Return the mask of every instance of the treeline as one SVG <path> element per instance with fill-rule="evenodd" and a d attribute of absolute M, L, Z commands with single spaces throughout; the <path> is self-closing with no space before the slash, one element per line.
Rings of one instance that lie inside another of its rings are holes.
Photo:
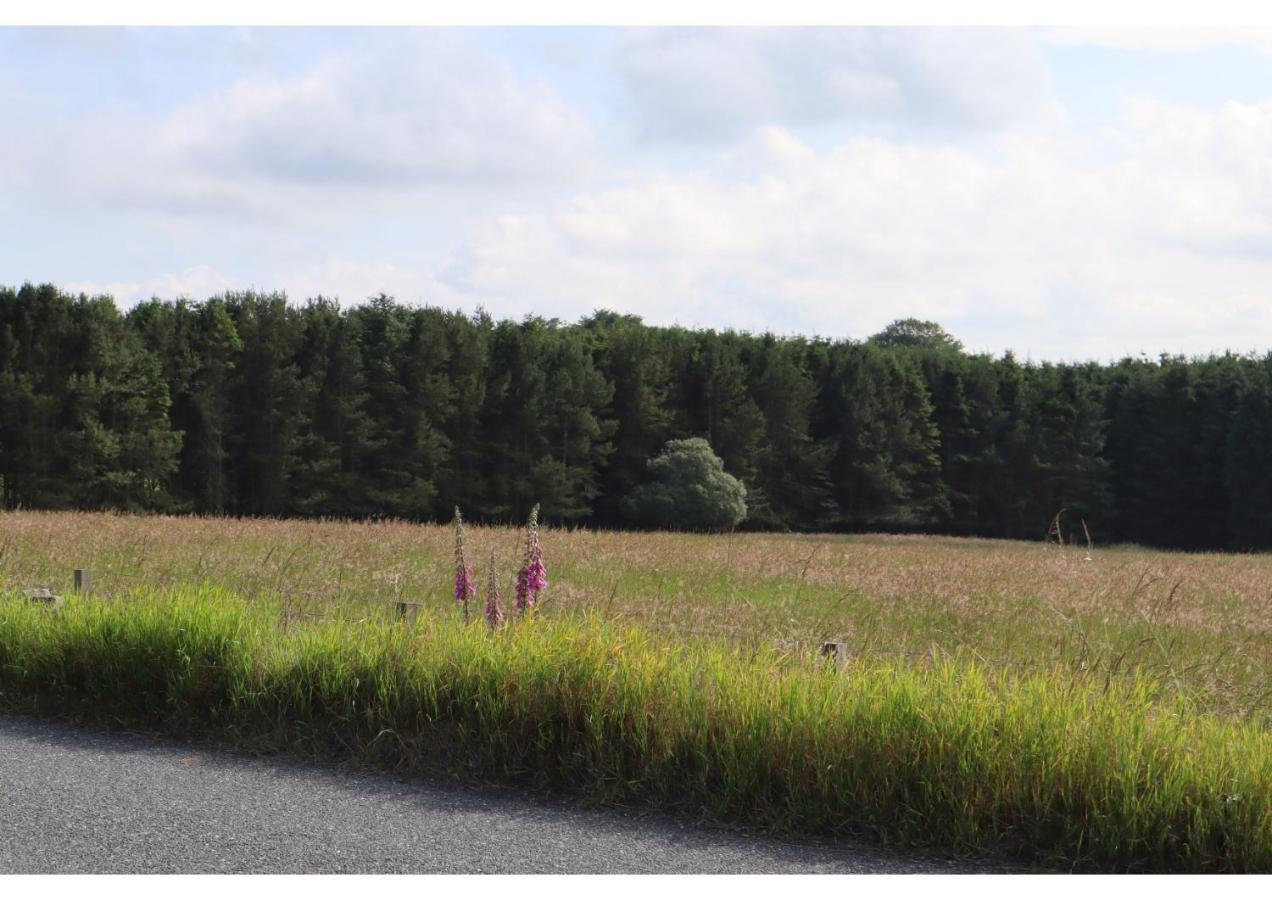
<path fill-rule="evenodd" d="M 1272 355 L 1054 365 L 968 354 L 937 326 L 907 319 L 863 343 L 652 327 L 634 317 L 601 311 L 573 325 L 534 317 L 518 322 L 398 304 L 385 296 L 346 310 L 323 298 L 292 306 L 281 295 L 231 294 L 201 302 L 150 301 L 121 314 L 111 299 L 68 295 L 49 285 L 0 290 L 0 500 L 8 508 L 105 508 L 243 515 L 372 517 L 448 520 L 456 502 L 474 519 L 517 520 L 537 501 L 550 522 L 624 526 L 622 500 L 646 479 L 646 462 L 671 438 L 703 436 L 748 490 L 748 528 L 917 530 L 1040 539 L 1057 509 L 1066 508 L 1066 533 L 1088 524 L 1097 542 L 1132 541 L 1172 548 L 1272 548 Z"/>

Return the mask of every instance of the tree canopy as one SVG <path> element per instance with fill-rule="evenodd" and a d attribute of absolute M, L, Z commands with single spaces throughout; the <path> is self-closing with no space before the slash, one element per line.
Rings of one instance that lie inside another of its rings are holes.
<path fill-rule="evenodd" d="M 962 351 L 962 344 L 937 323 L 913 318 L 907 318 L 892 322 L 885 329 L 869 338 L 870 343 L 883 348 L 908 347 L 957 352 Z"/>
<path fill-rule="evenodd" d="M 738 479 L 726 472 L 722 461 L 703 437 L 669 441 L 661 453 L 648 462 L 649 481 L 633 491 L 626 504 L 629 514 L 639 523 L 668 530 L 721 531 L 733 529 L 747 516 L 746 489 Z"/>
<path fill-rule="evenodd" d="M 648 326 L 637 317 L 600 310 L 575 325 L 533 316 L 517 321 L 404 305 L 384 296 L 347 308 L 321 296 L 296 305 L 279 294 L 230 293 L 200 301 L 149 301 L 122 313 L 112 301 L 29 284 L 0 290 L 0 506 L 56 509 L 93 508 L 243 515 L 369 517 L 448 520 L 457 503 L 475 520 L 508 521 L 539 501 L 546 521 L 616 528 L 633 524 L 627 502 L 661 477 L 650 461 L 671 442 L 700 438 L 745 491 L 745 529 L 913 530 L 1040 539 L 1059 508 L 1077 530 L 1085 520 L 1096 541 L 1135 541 L 1169 548 L 1271 548 L 1272 355 L 1122 360 L 1114 365 L 1029 363 L 967 352 L 936 323 L 903 319 L 866 341 L 812 339 Z"/>

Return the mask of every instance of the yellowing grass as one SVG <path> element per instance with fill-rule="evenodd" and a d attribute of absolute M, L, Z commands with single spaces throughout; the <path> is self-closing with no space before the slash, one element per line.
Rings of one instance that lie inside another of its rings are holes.
<path fill-rule="evenodd" d="M 838 672 L 811 657 L 740 651 L 714 641 L 679 640 L 591 615 L 535 618 L 491 635 L 479 622 L 465 629 L 452 614 L 430 611 L 411 627 L 371 614 L 362 621 L 295 622 L 284 635 L 271 602 L 249 602 L 222 588 L 123 591 L 109 600 L 69 600 L 55 612 L 12 595 L 0 600 L 0 707 L 203 736 L 230 746 L 326 759 L 344 759 L 405 772 L 442 772 L 574 790 L 596 797 L 804 834 L 851 835 L 957 853 L 1010 855 L 1047 866 L 1120 871 L 1267 871 L 1272 868 L 1272 735 L 1261 728 L 1202 715 L 1156 696 L 1155 686 L 1137 675 L 1099 685 L 1040 671 L 1010 672 L 962 656 L 921 667 L 875 658 Z"/>

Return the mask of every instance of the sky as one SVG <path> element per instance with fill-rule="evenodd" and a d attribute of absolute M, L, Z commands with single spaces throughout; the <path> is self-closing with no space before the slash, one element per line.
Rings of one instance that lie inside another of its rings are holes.
<path fill-rule="evenodd" d="M 936 320 L 974 351 L 1054 361 L 1272 350 L 1272 32 L 1256 29 L 562 28 L 6 28 L 0 35 L 0 285 L 49 282 L 77 292 L 113 295 L 122 308 L 151 297 L 200 299 L 229 290 L 285 291 L 294 302 L 321 295 L 352 305 L 384 291 L 401 301 L 516 318 L 533 314 L 573 321 L 600 308 L 638 314 L 650 323 L 863 339 L 899 317 Z"/>

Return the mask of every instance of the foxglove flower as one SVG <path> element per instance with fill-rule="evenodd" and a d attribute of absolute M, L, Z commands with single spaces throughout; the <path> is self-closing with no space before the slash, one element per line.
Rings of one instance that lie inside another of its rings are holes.
<path fill-rule="evenodd" d="M 532 510 L 527 525 L 526 562 L 518 572 L 516 583 L 517 611 L 521 613 L 535 605 L 539 595 L 547 586 L 546 569 L 543 562 L 542 552 L 538 536 L 538 516 L 540 507 L 537 503 Z"/>
<path fill-rule="evenodd" d="M 456 569 L 455 574 L 455 599 L 463 603 L 464 619 L 466 624 L 469 619 L 469 600 L 474 597 L 476 592 L 472 568 L 466 564 L 464 549 L 462 516 L 457 505 L 455 511 L 455 533 L 456 537 L 455 556 Z"/>
<path fill-rule="evenodd" d="M 515 595 L 516 599 L 515 608 L 520 613 L 524 612 L 531 604 L 529 593 L 528 580 L 528 569 L 524 565 L 517 573 L 515 584 Z"/>
<path fill-rule="evenodd" d="M 537 600 L 538 596 L 548 585 L 546 568 L 543 562 L 542 551 L 536 537 L 535 543 L 528 566 L 527 579 L 527 585 L 531 598 L 532 603 Z"/>
<path fill-rule="evenodd" d="M 506 619 L 501 607 L 496 574 L 495 555 L 492 551 L 490 562 L 487 590 L 487 596 L 485 612 L 485 618 L 489 628 L 493 630 L 499 627 Z"/>

